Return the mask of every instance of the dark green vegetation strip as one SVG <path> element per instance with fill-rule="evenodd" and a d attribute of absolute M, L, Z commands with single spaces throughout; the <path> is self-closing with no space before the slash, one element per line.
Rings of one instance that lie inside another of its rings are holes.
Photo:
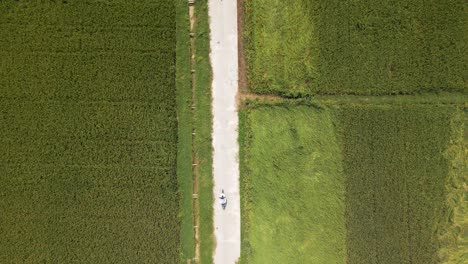
<path fill-rule="evenodd" d="M 307 94 L 371 94 L 375 95 L 404 93 L 405 94 L 426 91 L 462 91 L 467 89 L 466 74 L 466 64 L 468 59 L 466 25 L 468 21 L 464 0 L 423 0 L 409 1 L 403 0 L 389 1 L 360 0 L 354 1 L 324 0 L 246 0 L 245 39 L 249 86 L 254 93 L 274 93 L 292 96 L 299 96 Z"/>
<path fill-rule="evenodd" d="M 178 217 L 179 199 L 177 194 L 176 159 L 177 128 L 175 90 L 175 6 L 172 0 L 157 1 L 4 1 L 0 3 L 0 41 L 2 58 L 0 62 L 0 139 L 2 143 L 2 154 L 0 160 L 0 263 L 176 263 L 180 257 L 180 229 Z"/>
<path fill-rule="evenodd" d="M 447 152 L 451 141 L 459 142 L 460 133 L 453 133 L 460 130 L 462 126 L 459 109 L 454 106 L 407 105 L 394 107 L 382 106 L 357 106 L 344 108 L 338 116 L 342 125 L 344 169 L 346 179 L 347 263 L 438 263 L 442 260 L 438 253 L 441 246 L 440 236 L 446 233 L 453 216 L 448 204 L 446 185 L 450 183 L 449 179 L 452 157 Z"/>
<path fill-rule="evenodd" d="M 179 181 L 180 199 L 181 233 L 181 262 L 186 264 L 186 259 L 191 259 L 195 256 L 194 252 L 195 248 L 195 241 L 193 223 L 193 217 L 192 196 L 193 188 L 192 161 L 192 130 L 193 126 L 191 109 L 192 103 L 192 97 L 190 57 L 189 21 L 187 1 L 175 1 L 176 5 L 177 21 L 177 48 L 176 53 L 177 57 L 176 64 L 177 107 L 178 119 L 177 172 Z"/>
<path fill-rule="evenodd" d="M 213 193 L 212 158 L 212 143 L 211 139 L 212 125 L 211 100 L 211 84 L 212 78 L 209 57 L 210 50 L 209 33 L 208 0 L 197 0 L 195 10 L 196 21 L 195 28 L 195 52 L 196 56 L 195 68 L 196 72 L 195 85 L 195 108 L 194 125 L 196 132 L 194 146 L 197 158 L 199 201 L 199 205 L 200 258 L 201 263 L 212 263 L 212 259 L 214 247 L 213 224 Z"/>
<path fill-rule="evenodd" d="M 340 148 L 336 139 L 331 111 L 305 106 L 292 107 L 294 108 L 272 107 L 265 107 L 253 110 L 244 110 L 241 114 L 242 196 L 242 263 L 345 263 L 345 254 L 344 181 L 341 165 Z"/>

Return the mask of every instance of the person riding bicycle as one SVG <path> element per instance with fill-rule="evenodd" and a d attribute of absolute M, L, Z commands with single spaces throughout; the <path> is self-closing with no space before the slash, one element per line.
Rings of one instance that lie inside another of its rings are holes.
<path fill-rule="evenodd" d="M 223 190 L 219 198 L 220 198 L 220 202 L 221 206 L 223 206 L 224 209 L 224 205 L 225 206 L 227 202 L 226 195 L 224 194 L 224 190 Z"/>

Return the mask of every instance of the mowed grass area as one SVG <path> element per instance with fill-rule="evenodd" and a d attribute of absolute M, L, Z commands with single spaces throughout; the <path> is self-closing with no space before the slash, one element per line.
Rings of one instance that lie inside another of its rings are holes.
<path fill-rule="evenodd" d="M 393 94 L 407 94 L 432 91 L 463 91 L 468 88 L 465 71 L 468 53 L 466 43 L 468 39 L 466 32 L 467 17 L 465 13 L 465 1 L 459 0 L 437 1 L 438 0 L 394 1 L 386 0 L 382 1 L 364 0 L 350 1 L 326 0 L 245 0 L 245 23 L 244 36 L 250 91 L 257 93 L 272 93 L 295 97 L 314 94 L 330 94 L 334 95 L 349 94 L 374 95 Z"/>
<path fill-rule="evenodd" d="M 193 142 L 194 153 L 197 159 L 195 169 L 198 176 L 198 184 L 199 230 L 200 255 L 199 262 L 206 264 L 213 263 L 213 254 L 215 245 L 213 218 L 213 184 L 212 151 L 212 130 L 211 91 L 212 71 L 209 57 L 210 51 L 210 36 L 208 6 L 208 0 L 197 0 L 195 10 L 195 69 L 195 81 L 193 125 L 195 129 L 195 134 Z"/>
<path fill-rule="evenodd" d="M 0 138 L 3 147 L 0 159 L 0 263 L 178 263 L 180 256 L 179 196 L 176 171 L 177 133 L 175 78 L 175 6 L 173 0 L 157 1 L 3 1 L 0 5 L 0 40 L 2 58 L 0 62 Z"/>
<path fill-rule="evenodd" d="M 305 106 L 298 106 L 288 102 L 275 106 L 254 103 L 241 112 L 241 157 L 243 221 L 242 263 L 264 263 L 265 259 L 278 263 L 441 263 L 450 259 L 451 263 L 462 263 L 467 260 L 464 246 L 466 234 L 461 233 L 466 216 L 463 205 L 466 159 L 463 152 L 464 115 L 463 104 L 423 103 L 386 99 L 384 104 L 373 101 L 357 102 L 343 101 L 316 101 Z"/>
<path fill-rule="evenodd" d="M 304 106 L 290 108 L 268 107 L 251 110 L 243 114 L 241 118 L 242 180 L 242 226 L 242 263 L 344 263 L 346 254 L 345 249 L 345 208 L 344 199 L 345 193 L 344 178 L 342 173 L 340 148 L 335 135 L 331 112 Z"/>
<path fill-rule="evenodd" d="M 195 243 L 193 209 L 193 199 L 192 195 L 193 191 L 192 156 L 193 151 L 192 140 L 192 131 L 193 127 L 191 107 L 192 103 L 191 100 L 192 96 L 190 55 L 189 20 L 187 7 L 187 3 L 182 1 L 176 1 L 177 27 L 176 72 L 178 135 L 177 156 L 177 173 L 179 181 L 180 210 L 181 224 L 180 232 L 181 240 L 181 263 L 187 263 L 187 259 L 192 259 L 195 255 Z"/>

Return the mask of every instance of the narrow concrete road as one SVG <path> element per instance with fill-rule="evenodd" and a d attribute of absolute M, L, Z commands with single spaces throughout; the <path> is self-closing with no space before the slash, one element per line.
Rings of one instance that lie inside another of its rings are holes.
<path fill-rule="evenodd" d="M 213 97 L 213 143 L 214 195 L 216 199 L 214 203 L 214 221 L 216 245 L 214 259 L 214 264 L 233 264 L 240 258 L 240 206 L 239 183 L 239 165 L 238 156 L 239 150 L 238 141 L 238 118 L 236 104 L 236 97 L 238 90 L 238 64 L 237 35 L 237 0 L 209 0 L 209 9 L 211 36 L 210 44 L 211 48 L 211 60 L 213 71 L 212 93 Z M 226 210 L 222 209 L 219 202 L 219 196 L 223 188 L 228 200 Z"/>

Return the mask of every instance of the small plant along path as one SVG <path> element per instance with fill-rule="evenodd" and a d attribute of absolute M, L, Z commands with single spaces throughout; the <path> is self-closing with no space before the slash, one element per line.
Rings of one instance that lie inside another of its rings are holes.
<path fill-rule="evenodd" d="M 238 53 L 237 20 L 237 1 L 219 0 L 209 0 L 209 9 L 211 37 L 210 41 L 211 53 L 211 60 L 213 71 L 212 93 L 213 99 L 212 103 L 213 119 L 213 156 L 214 198 L 214 231 L 216 242 L 214 257 L 214 264 L 233 264 L 237 262 L 240 256 L 240 206 L 239 183 L 239 164 L 238 155 L 239 151 L 238 140 L 238 118 L 236 105 L 238 90 Z M 222 209 L 218 198 L 223 189 L 228 201 L 226 209 Z"/>

